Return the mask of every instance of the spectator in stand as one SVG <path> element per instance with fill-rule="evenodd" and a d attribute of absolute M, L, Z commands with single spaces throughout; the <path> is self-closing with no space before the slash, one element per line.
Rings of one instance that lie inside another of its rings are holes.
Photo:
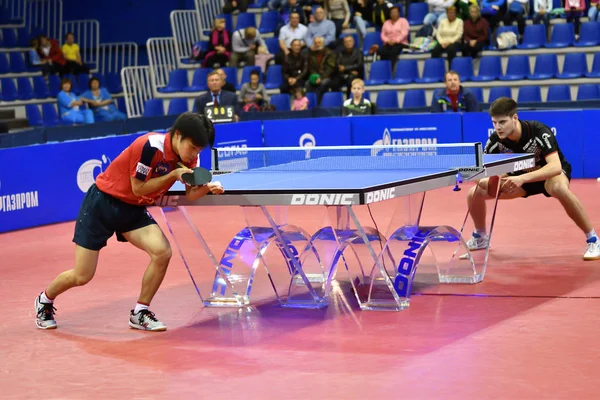
<path fill-rule="evenodd" d="M 368 11 L 368 0 L 349 0 L 349 6 L 352 7 L 353 13 L 354 11 L 353 19 L 360 38 L 361 42 L 359 47 L 362 48 L 362 42 L 366 35 L 366 26 L 365 19 L 370 20 L 370 17 Z"/>
<path fill-rule="evenodd" d="M 221 18 L 216 18 L 214 22 L 214 27 L 209 36 L 209 46 L 208 51 L 204 58 L 203 67 L 208 68 L 214 68 L 217 66 L 225 66 L 229 60 L 232 48 L 231 35 L 225 28 L 225 19 Z"/>
<path fill-rule="evenodd" d="M 600 0 L 590 0 L 590 7 L 588 13 L 588 17 L 590 22 L 596 21 L 600 21 L 599 15 L 600 4 Z"/>
<path fill-rule="evenodd" d="M 286 25 L 282 27 L 279 33 L 279 44 L 281 52 L 276 55 L 276 64 L 282 64 L 288 54 L 289 54 L 291 45 L 294 40 L 299 40 L 302 48 L 306 45 L 307 27 L 299 23 L 300 18 L 298 13 L 292 12 L 290 15 L 290 22 Z"/>
<path fill-rule="evenodd" d="M 294 98 L 291 105 L 291 110 L 294 111 L 298 111 L 307 110 L 309 105 L 309 101 L 305 94 L 304 89 L 301 87 L 297 87 L 293 90 L 293 94 Z"/>
<path fill-rule="evenodd" d="M 336 31 L 336 26 L 332 21 L 325 19 L 325 10 L 321 7 L 317 7 L 314 12 L 314 21 L 308 25 L 306 38 L 305 42 L 308 47 L 311 48 L 316 37 L 320 37 L 323 38 L 325 46 L 331 48 L 335 47 Z"/>
<path fill-rule="evenodd" d="M 269 10 L 279 10 L 284 7 L 288 4 L 288 0 L 269 0 L 267 6 Z"/>
<path fill-rule="evenodd" d="M 565 12 L 567 23 L 573 23 L 574 27 L 575 34 L 575 38 L 578 42 L 579 39 L 580 27 L 580 22 L 581 16 L 585 13 L 586 9 L 586 5 L 585 0 L 565 0 Z"/>
<path fill-rule="evenodd" d="M 226 0 L 224 4 L 222 9 L 224 14 L 231 14 L 235 11 L 237 10 L 240 12 L 246 12 L 248 7 L 248 0 Z"/>
<path fill-rule="evenodd" d="M 382 28 L 386 20 L 390 19 L 390 12 L 393 5 L 390 1 L 386 0 L 376 0 L 376 3 L 370 2 L 372 9 L 371 17 L 371 21 L 375 27 L 377 31 L 381 31 Z"/>
<path fill-rule="evenodd" d="M 351 93 L 352 82 L 357 78 L 361 78 L 364 69 L 363 56 L 362 51 L 355 47 L 355 42 L 352 36 L 349 35 L 344 37 L 343 42 L 344 47 L 337 57 L 337 65 L 338 71 L 332 79 L 332 90 L 336 91 L 340 91 L 343 86 L 347 86 L 347 95 Z"/>
<path fill-rule="evenodd" d="M 447 18 L 443 19 L 439 24 L 436 35 L 436 39 L 438 43 L 432 51 L 432 58 L 440 58 L 445 51 L 447 53 L 448 65 L 450 66 L 453 59 L 456 55 L 463 37 L 463 21 L 456 17 L 456 7 L 449 7 L 447 10 Z"/>
<path fill-rule="evenodd" d="M 29 64 L 34 67 L 38 67 L 41 68 L 42 76 L 47 77 L 51 73 L 57 73 L 55 66 L 49 58 L 42 60 L 38 52 L 39 46 L 39 41 L 36 37 L 30 40 L 30 49 L 28 52 Z"/>
<path fill-rule="evenodd" d="M 302 45 L 300 40 L 296 39 L 291 43 L 291 50 L 286 57 L 282 67 L 283 81 L 280 87 L 280 93 L 291 93 L 296 87 L 304 87 L 306 79 L 308 75 L 308 55 L 301 51 L 302 49 Z"/>
<path fill-rule="evenodd" d="M 489 26 L 488 21 L 481 17 L 480 8 L 476 5 L 470 5 L 469 10 L 470 18 L 464 21 L 464 29 L 462 53 L 463 57 L 469 57 L 476 58 L 489 40 Z"/>
<path fill-rule="evenodd" d="M 461 86 L 460 82 L 460 78 L 457 72 L 453 71 L 448 71 L 445 76 L 445 83 L 446 87 L 435 91 L 433 97 L 431 112 L 435 113 L 442 112 L 475 112 L 479 111 L 477 101 L 473 93 Z"/>
<path fill-rule="evenodd" d="M 408 46 L 408 37 L 410 32 L 410 28 L 408 22 L 405 18 L 401 18 L 399 8 L 394 5 L 390 10 L 390 19 L 385 22 L 381 31 L 381 39 L 383 43 L 383 47 L 379 50 L 380 58 L 383 60 L 387 60 L 391 61 L 392 69 L 393 70 L 400 54 L 404 48 Z"/>
<path fill-rule="evenodd" d="M 331 79 L 335 73 L 336 69 L 336 58 L 333 52 L 325 46 L 325 41 L 323 37 L 318 36 L 314 38 L 314 42 L 309 51 L 308 70 L 308 81 L 305 83 L 307 91 L 316 91 L 318 104 L 320 102 L 323 94 L 329 90 L 331 86 Z"/>
<path fill-rule="evenodd" d="M 520 39 L 523 36 L 526 23 L 526 19 L 529 13 L 529 0 L 507 0 L 507 9 L 504 16 L 504 26 L 511 26 L 516 19 L 517 23 L 519 36 Z"/>
<path fill-rule="evenodd" d="M 325 0 L 325 10 L 327 14 L 329 19 L 334 23 L 335 27 L 335 39 L 339 38 L 343 30 L 349 28 L 349 23 L 351 15 L 349 5 L 347 0 Z"/>
<path fill-rule="evenodd" d="M 503 20 L 503 17 L 506 12 L 506 0 L 483 0 L 481 3 L 481 11 L 482 17 L 488 21 L 491 31 L 495 33 L 496 29 L 501 21 Z"/>
<path fill-rule="evenodd" d="M 54 72 L 58 72 L 61 77 L 67 73 L 65 68 L 67 61 L 64 57 L 63 53 L 58 42 L 54 39 L 49 39 L 46 35 L 41 35 L 38 37 L 39 43 L 38 53 L 43 63 L 47 63 L 51 65 Z"/>
<path fill-rule="evenodd" d="M 61 90 L 58 95 L 57 99 L 60 117 L 63 122 L 74 124 L 94 124 L 94 116 L 91 110 L 80 108 L 85 104 L 75 93 L 71 92 L 72 82 L 70 78 L 63 78 L 61 82 Z"/>
<path fill-rule="evenodd" d="M 342 110 L 342 116 L 365 115 L 370 115 L 375 113 L 375 108 L 369 100 L 364 98 L 365 89 L 364 80 L 356 78 L 351 82 L 351 90 L 352 96 L 343 103 Z"/>
<path fill-rule="evenodd" d="M 76 75 L 81 74 L 89 74 L 89 69 L 83 62 L 81 57 L 79 45 L 75 43 L 74 33 L 70 32 L 65 35 L 66 43 L 62 45 L 62 50 L 64 57 L 66 60 L 65 70 L 70 74 Z"/>
<path fill-rule="evenodd" d="M 239 101 L 242 106 L 244 111 L 260 111 L 264 105 L 268 102 L 268 96 L 265 87 L 260 81 L 260 73 L 258 69 L 250 72 L 250 81 L 243 84 L 241 90 L 240 89 Z"/>
<path fill-rule="evenodd" d="M 230 82 L 227 81 L 227 76 L 224 70 L 222 69 L 217 69 L 216 71 L 221 77 L 223 83 L 222 88 L 225 91 L 236 93 L 236 89 L 234 84 Z"/>
<path fill-rule="evenodd" d="M 287 4 L 281 7 L 280 16 L 280 24 L 281 26 L 285 25 L 289 23 L 291 13 L 298 13 L 299 19 L 300 24 L 305 25 L 307 20 L 301 4 L 299 4 L 298 0 L 287 0 Z"/>
<path fill-rule="evenodd" d="M 82 101 L 88 104 L 88 106 L 93 112 L 95 121 L 105 121 L 124 120 L 126 119 L 126 115 L 118 110 L 112 97 L 105 88 L 100 88 L 100 80 L 96 77 L 92 77 L 89 81 L 89 88 L 90 89 L 80 95 Z"/>
<path fill-rule="evenodd" d="M 442 20 L 447 18 L 447 9 L 455 4 L 455 0 L 427 0 L 429 7 L 429 13 L 424 17 L 423 24 L 428 25 L 432 25 L 437 26 Z"/>
<path fill-rule="evenodd" d="M 255 66 L 255 57 L 259 46 L 266 45 L 255 27 L 248 27 L 246 28 L 235 31 L 232 37 L 232 51 L 230 59 L 230 65 L 234 67 L 238 67 L 240 59 L 244 58 L 246 65 Z"/>
<path fill-rule="evenodd" d="M 240 110 L 236 95 L 233 93 L 223 90 L 224 81 L 218 71 L 213 71 L 208 74 L 207 80 L 207 84 L 209 88 L 208 92 L 201 95 L 195 100 L 195 111 L 200 114 L 204 115 L 205 109 L 207 105 L 222 106 L 233 106 L 235 109 L 235 114 L 234 119 L 237 123 L 239 119 Z"/>
<path fill-rule="evenodd" d="M 548 30 L 550 24 L 551 12 L 553 8 L 553 0 L 534 0 L 534 8 L 533 23 L 536 24 L 543 23 Z"/>

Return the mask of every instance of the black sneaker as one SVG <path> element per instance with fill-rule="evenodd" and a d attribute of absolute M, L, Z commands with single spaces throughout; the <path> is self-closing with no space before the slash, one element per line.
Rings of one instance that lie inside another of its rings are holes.
<path fill-rule="evenodd" d="M 36 325 L 39 329 L 57 329 L 57 324 L 54 318 L 54 313 L 56 310 L 52 303 L 41 303 L 41 294 L 35 299 Z"/>

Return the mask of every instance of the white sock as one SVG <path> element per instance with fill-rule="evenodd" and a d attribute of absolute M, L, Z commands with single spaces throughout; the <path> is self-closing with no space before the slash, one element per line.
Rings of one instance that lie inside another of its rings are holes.
<path fill-rule="evenodd" d="M 588 240 L 594 237 L 598 238 L 597 237 L 597 235 L 594 229 L 593 228 L 591 232 L 590 230 L 590 232 L 586 234 L 586 240 Z"/>
<path fill-rule="evenodd" d="M 477 229 L 475 229 L 475 233 L 481 236 L 487 236 L 487 234 L 486 229 L 481 230 Z"/>
<path fill-rule="evenodd" d="M 142 304 L 138 302 L 135 307 L 134 310 L 134 314 L 136 314 L 140 312 L 142 310 L 148 310 L 150 305 Z"/>
<path fill-rule="evenodd" d="M 43 291 L 40 296 L 40 302 L 43 303 L 53 303 L 54 300 L 49 299 L 46 295 L 46 293 L 47 292 Z"/>

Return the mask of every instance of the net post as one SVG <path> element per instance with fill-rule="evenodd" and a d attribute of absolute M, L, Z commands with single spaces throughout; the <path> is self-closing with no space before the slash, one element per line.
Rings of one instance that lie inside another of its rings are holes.
<path fill-rule="evenodd" d="M 212 154 L 211 161 L 211 168 L 213 171 L 217 171 L 219 169 L 218 160 L 218 149 L 216 148 L 212 148 L 211 150 Z"/>
<path fill-rule="evenodd" d="M 476 142 L 475 145 L 476 165 L 477 169 L 483 169 L 484 164 L 483 163 L 483 150 L 482 143 L 480 142 Z"/>

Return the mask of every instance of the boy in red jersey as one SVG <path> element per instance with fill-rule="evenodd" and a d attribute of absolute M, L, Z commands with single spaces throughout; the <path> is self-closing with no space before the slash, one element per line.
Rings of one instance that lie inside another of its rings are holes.
<path fill-rule="evenodd" d="M 61 273 L 35 300 L 36 324 L 40 329 L 55 329 L 53 300 L 60 294 L 74 287 L 85 285 L 93 278 L 98 262 L 99 251 L 107 245 L 107 241 L 115 232 L 119 242 L 129 242 L 147 253 L 151 259 L 143 278 L 141 292 L 135 307 L 130 313 L 129 326 L 135 329 L 154 331 L 163 331 L 167 328 L 149 309 L 149 305 L 163 280 L 172 254 L 169 242 L 146 208 L 167 191 L 183 174 L 193 172 L 189 169 L 197 166 L 198 155 L 203 148 L 214 145 L 214 126 L 206 117 L 191 111 L 179 116 L 174 125 L 167 134 L 149 133 L 138 138 L 115 159 L 104 172 L 97 177 L 96 182 L 87 192 L 77 217 L 73 242 L 76 243 L 74 268 Z M 201 187 L 187 187 L 186 195 L 191 201 L 210 193 L 223 194 L 223 187 L 210 183 Z M 178 163 L 182 164 L 187 168 L 178 168 Z"/>

